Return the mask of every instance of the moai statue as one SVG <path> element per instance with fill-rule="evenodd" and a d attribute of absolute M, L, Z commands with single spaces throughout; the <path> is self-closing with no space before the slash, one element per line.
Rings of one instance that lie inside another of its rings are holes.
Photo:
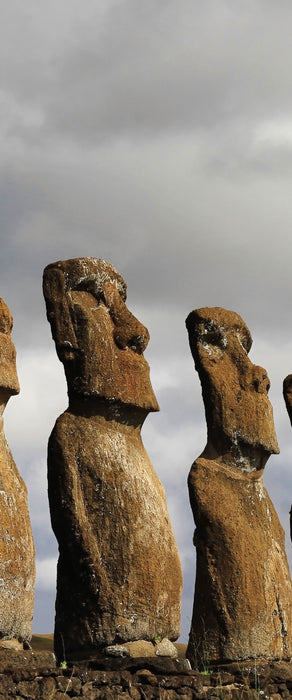
<path fill-rule="evenodd" d="M 290 374 L 284 379 L 283 384 L 283 394 L 286 406 L 290 421 L 290 422 L 292 426 L 292 374 Z M 290 518 L 290 538 L 292 542 L 292 504 L 289 512 Z"/>
<path fill-rule="evenodd" d="M 208 663 L 252 658 L 289 659 L 292 653 L 292 586 L 285 550 L 283 530 L 271 501 L 263 484 L 262 476 L 265 464 L 271 453 L 279 452 L 273 421 L 272 408 L 268 398 L 269 380 L 265 370 L 252 364 L 248 356 L 252 341 L 249 330 L 239 315 L 221 308 L 203 308 L 191 312 L 186 321 L 191 350 L 201 382 L 208 433 L 206 447 L 191 468 L 188 481 L 190 500 L 196 526 L 194 541 L 197 552 L 197 568 L 193 614 L 187 656 L 193 665 L 203 666 Z"/>
<path fill-rule="evenodd" d="M 159 636 L 174 640 L 179 636 L 182 578 L 179 557 L 166 506 L 164 491 L 142 443 L 140 429 L 149 411 L 158 411 L 158 405 L 150 383 L 149 368 L 143 354 L 149 339 L 148 331 L 126 308 L 126 283 L 110 263 L 94 258 L 80 258 L 53 263 L 44 270 L 44 290 L 47 312 L 58 356 L 64 366 L 68 387 L 69 407 L 58 419 L 49 440 L 48 455 L 49 498 L 52 526 L 59 544 L 55 630 L 55 652 L 58 658 L 80 658 L 100 651 L 108 645 L 142 639 L 150 641 Z"/>
<path fill-rule="evenodd" d="M 0 647 L 12 648 L 17 650 L 28 647 L 32 634 L 32 624 L 34 597 L 35 563 L 34 548 L 27 499 L 27 492 L 26 487 L 17 469 L 5 437 L 3 423 L 3 413 L 10 396 L 20 393 L 16 369 L 16 353 L 11 338 L 13 322 L 10 312 L 4 301 L 0 298 L 0 458 L 0 588 L 1 592 L 0 601 Z"/>
<path fill-rule="evenodd" d="M 283 394 L 287 410 L 291 425 L 292 425 L 292 374 L 290 374 L 284 379 L 283 384 Z"/>

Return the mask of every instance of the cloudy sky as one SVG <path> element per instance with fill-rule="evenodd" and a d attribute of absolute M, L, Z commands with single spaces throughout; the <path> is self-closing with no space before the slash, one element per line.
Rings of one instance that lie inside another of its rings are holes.
<path fill-rule="evenodd" d="M 291 256 L 292 93 L 291 2 L 266 0 L 146 0 L 50 0 L 1 0 L 0 169 L 0 292 L 14 316 L 13 337 L 18 354 L 21 396 L 11 399 L 5 413 L 6 434 L 16 462 L 28 486 L 38 568 L 34 630 L 45 633 L 53 630 L 56 546 L 50 527 L 46 490 L 46 444 L 55 419 L 67 406 L 63 369 L 56 356 L 42 299 L 41 282 L 43 266 L 55 260 L 81 256 L 101 257 L 113 263 L 128 283 L 128 306 L 149 329 L 151 338 L 146 354 L 161 412 L 149 416 L 143 429 L 144 442 L 164 486 L 182 560 L 185 580 L 182 621 L 182 641 L 188 637 L 194 584 L 195 552 L 192 544 L 193 522 L 188 502 L 186 481 L 189 468 L 204 446 L 206 434 L 200 387 L 190 354 L 184 320 L 192 308 L 220 305 L 240 313 L 253 334 L 252 360 L 267 368 L 271 381 L 271 394 L 281 455 L 270 458 L 265 471 L 265 482 L 288 534 L 288 513 L 291 503 L 292 433 L 282 397 L 282 379 L 292 371 Z M 291 543 L 287 536 L 287 549 L 291 565 Z"/>

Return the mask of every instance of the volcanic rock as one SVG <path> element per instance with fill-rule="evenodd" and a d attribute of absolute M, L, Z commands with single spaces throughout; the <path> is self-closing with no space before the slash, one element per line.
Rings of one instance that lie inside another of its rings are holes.
<path fill-rule="evenodd" d="M 291 424 L 292 424 L 292 374 L 290 374 L 284 379 L 283 384 L 283 394 L 287 410 Z"/>
<path fill-rule="evenodd" d="M 122 657 L 130 656 L 132 658 L 145 658 L 159 656 L 173 658 L 177 658 L 178 652 L 174 644 L 167 638 L 153 643 L 148 641 L 142 640 L 133 641 L 122 644 L 118 644 L 104 648 L 105 656 Z"/>
<path fill-rule="evenodd" d="M 68 385 L 69 407 L 58 419 L 49 440 L 48 455 L 49 496 L 52 525 L 59 544 L 55 630 L 55 651 L 58 659 L 82 656 L 115 644 L 138 640 L 153 641 L 156 636 L 176 639 L 179 634 L 180 606 L 182 579 L 179 559 L 166 505 L 164 491 L 142 443 L 140 429 L 148 413 L 159 409 L 150 381 L 148 365 L 143 355 L 149 339 L 148 331 L 126 308 L 126 284 L 114 267 L 105 261 L 92 258 L 80 258 L 51 264 L 44 270 L 44 292 L 48 317 L 59 358 L 63 362 Z"/>
<path fill-rule="evenodd" d="M 34 595 L 35 565 L 33 541 L 28 508 L 26 487 L 17 469 L 5 437 L 3 423 L 3 413 L 10 396 L 20 393 L 16 369 L 16 353 L 11 338 L 11 334 L 13 322 L 8 308 L 2 299 L 0 299 L 0 511 L 1 515 L 0 530 L 0 638 L 5 646 L 6 639 L 10 648 L 19 649 L 31 639 Z"/>
<path fill-rule="evenodd" d="M 159 642 L 157 642 L 156 647 L 155 654 L 158 656 L 166 657 L 177 658 L 178 654 L 178 652 L 175 646 L 170 640 L 166 638 L 167 639 L 163 639 Z"/>
<path fill-rule="evenodd" d="M 193 615 L 187 655 L 193 666 L 207 667 L 209 663 L 251 658 L 288 659 L 292 656 L 292 586 L 284 545 L 284 533 L 272 503 L 264 486 L 262 476 L 265 464 L 270 454 L 279 452 L 273 421 L 272 408 L 268 398 L 269 380 L 265 370 L 252 364 L 248 356 L 252 341 L 250 332 L 239 315 L 220 308 L 204 308 L 191 312 L 186 321 L 191 349 L 201 381 L 208 433 L 207 444 L 202 454 L 193 464 L 188 479 L 190 500 L 196 526 L 194 541 L 197 552 L 197 567 Z"/>
<path fill-rule="evenodd" d="M 290 374 L 284 379 L 283 386 L 283 394 L 287 410 L 291 424 L 292 426 L 292 374 Z M 292 505 L 289 513 L 290 517 L 290 538 L 292 542 Z"/>
<path fill-rule="evenodd" d="M 112 645 L 104 648 L 104 652 L 106 656 L 121 657 L 126 657 L 130 656 L 130 652 L 129 651 L 125 646 L 120 644 L 115 644 L 117 645 Z"/>

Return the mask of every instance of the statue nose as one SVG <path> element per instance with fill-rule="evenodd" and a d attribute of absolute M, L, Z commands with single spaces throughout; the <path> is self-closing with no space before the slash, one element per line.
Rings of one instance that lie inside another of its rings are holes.
<path fill-rule="evenodd" d="M 135 352 L 139 354 L 143 353 L 147 346 L 149 341 L 149 334 L 147 328 L 142 325 L 128 309 L 125 305 L 124 307 L 122 316 L 116 319 L 116 328 L 114 332 L 114 338 L 116 343 L 120 348 L 124 349 L 128 347 Z"/>
<path fill-rule="evenodd" d="M 128 309 L 116 286 L 108 281 L 104 283 L 103 292 L 104 298 L 115 326 L 113 334 L 116 345 L 122 349 L 129 348 L 138 354 L 142 354 L 147 346 L 149 341 L 149 334 L 147 328 L 142 324 L 138 320 Z"/>
<path fill-rule="evenodd" d="M 252 384 L 255 391 L 260 394 L 268 394 L 270 387 L 270 381 L 268 376 L 266 372 L 262 367 L 258 366 L 253 366 L 252 375 L 253 375 L 252 380 Z"/>

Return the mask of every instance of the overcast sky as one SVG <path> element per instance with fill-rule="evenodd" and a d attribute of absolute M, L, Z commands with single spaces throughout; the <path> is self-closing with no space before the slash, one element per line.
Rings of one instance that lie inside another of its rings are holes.
<path fill-rule="evenodd" d="M 193 525 L 186 485 L 188 470 L 205 445 L 206 433 L 200 386 L 192 364 L 184 322 L 190 310 L 202 306 L 222 306 L 240 313 L 255 338 L 250 358 L 267 369 L 271 380 L 271 396 L 281 454 L 270 458 L 265 471 L 265 482 L 287 532 L 291 497 L 292 433 L 282 397 L 282 379 L 292 371 L 291 259 L 292 92 L 291 2 L 287 0 L 159 0 L 69 0 L 0 0 L 1 15 L 0 156 L 0 292 L 14 316 L 13 338 L 17 351 L 21 395 L 11 399 L 5 413 L 5 431 L 16 462 L 29 488 L 30 509 L 37 552 L 37 580 L 34 631 L 53 632 L 56 548 L 49 521 L 46 490 L 46 445 L 56 418 L 67 406 L 63 369 L 57 358 L 46 319 L 41 287 L 43 266 L 59 259 L 83 256 L 105 258 L 119 270 L 128 284 L 128 306 L 148 328 L 151 338 L 146 354 L 161 412 L 148 417 L 142 432 L 145 445 L 164 486 L 181 556 L 185 580 L 182 621 L 182 639 L 187 640 L 193 596 L 195 553 L 192 543 Z M 287 536 L 287 550 L 291 565 L 291 543 Z"/>

